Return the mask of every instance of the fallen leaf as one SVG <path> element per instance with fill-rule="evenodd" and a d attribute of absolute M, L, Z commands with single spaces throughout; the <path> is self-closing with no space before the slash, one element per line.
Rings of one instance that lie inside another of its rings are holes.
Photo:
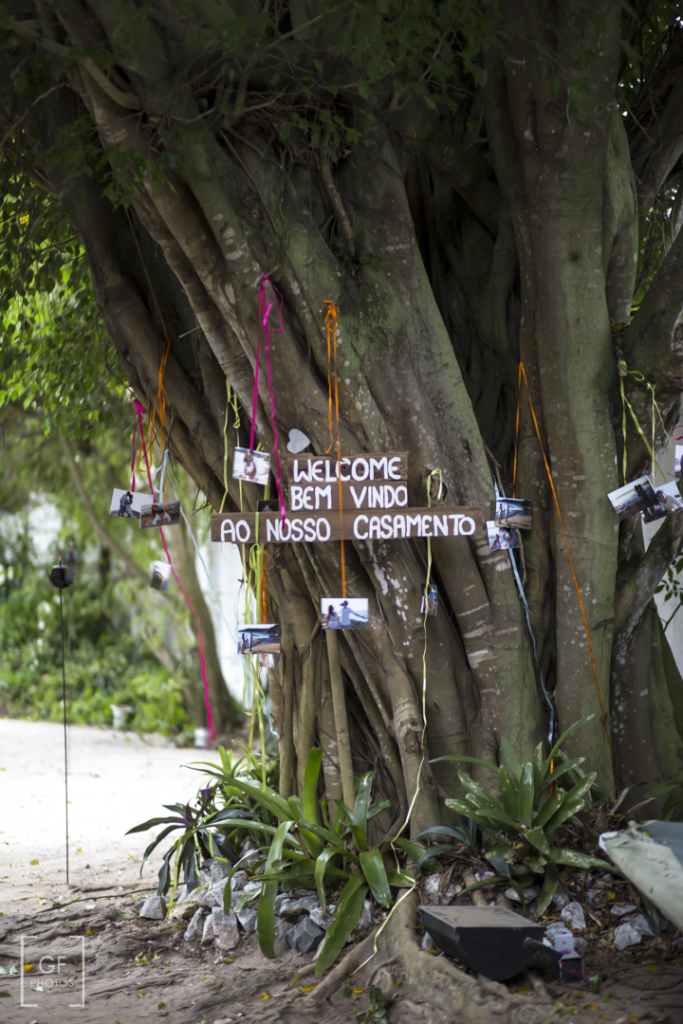
<path fill-rule="evenodd" d="M 365 988 L 360 987 L 362 988 L 352 988 L 352 989 L 353 994 L 357 994 L 355 995 L 362 994 L 365 990 Z"/>
<path fill-rule="evenodd" d="M 302 990 L 303 992 L 307 993 L 313 990 L 316 986 L 314 983 L 313 985 L 303 986 L 302 985 Z"/>
<path fill-rule="evenodd" d="M 30 964 L 26 964 L 23 968 L 24 971 L 27 972 L 32 970 L 34 965 Z"/>
<path fill-rule="evenodd" d="M 596 1004 L 590 1003 L 592 1004 L 587 1004 L 586 1009 L 593 1010 L 597 1010 L 598 1008 Z"/>
<path fill-rule="evenodd" d="M 517 990 L 517 994 L 527 994 L 528 992 L 528 988 L 526 987 L 521 987 L 521 988 Z"/>
<path fill-rule="evenodd" d="M 30 863 L 32 865 L 36 865 L 39 863 L 37 859 L 33 859 L 35 860 L 31 860 Z"/>
<path fill-rule="evenodd" d="M 157 1009 L 161 1009 L 166 1006 L 165 1002 L 159 1002 L 157 1005 Z"/>
<path fill-rule="evenodd" d="M 265 1001 L 270 999 L 271 997 L 268 993 L 264 992 L 260 997 L 260 1001 Z"/>

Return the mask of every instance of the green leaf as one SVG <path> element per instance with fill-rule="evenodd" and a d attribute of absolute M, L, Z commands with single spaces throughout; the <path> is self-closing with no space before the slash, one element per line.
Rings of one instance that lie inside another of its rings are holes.
<path fill-rule="evenodd" d="M 312 822 L 318 822 L 318 807 L 317 788 L 323 753 L 322 748 L 312 746 L 307 758 L 303 782 L 303 806 L 304 812 L 303 817 Z"/>
<path fill-rule="evenodd" d="M 522 768 L 519 787 L 519 820 L 526 828 L 530 828 L 532 824 L 534 797 L 534 781 L 533 766 L 531 762 L 527 762 Z"/>
<path fill-rule="evenodd" d="M 364 775 L 359 784 L 352 816 L 353 821 L 356 826 L 362 830 L 364 835 L 367 833 L 367 820 L 368 810 L 373 778 L 373 773 L 371 772 Z"/>
<path fill-rule="evenodd" d="M 563 743 L 574 731 L 591 720 L 594 716 L 594 713 L 577 721 L 563 733 L 553 747 L 545 763 L 544 772 L 547 773 L 550 767 L 551 761 L 555 758 Z"/>
<path fill-rule="evenodd" d="M 482 765 L 494 772 L 498 772 L 498 766 L 489 762 L 478 758 L 461 755 L 443 755 L 436 758 L 430 759 L 430 763 L 435 763 L 441 761 L 460 761 Z"/>
<path fill-rule="evenodd" d="M 474 797 L 476 806 L 482 809 L 491 808 L 497 811 L 502 811 L 502 808 L 498 800 L 493 796 L 483 787 L 471 779 L 468 773 L 464 771 L 460 771 L 458 775 L 467 795 Z"/>
<path fill-rule="evenodd" d="M 391 902 L 391 894 L 386 872 L 381 853 L 378 849 L 360 852 L 360 865 L 376 901 L 383 906 L 388 906 Z"/>
<path fill-rule="evenodd" d="M 514 780 L 510 772 L 505 765 L 501 765 L 498 770 L 498 776 L 504 808 L 506 812 L 512 820 L 517 820 L 519 815 L 518 790 Z"/>
<path fill-rule="evenodd" d="M 503 738 L 501 741 L 501 748 L 509 769 L 513 778 L 518 785 L 520 784 L 522 767 L 514 749 L 507 739 Z"/>
<path fill-rule="evenodd" d="M 554 895 L 559 883 L 559 876 L 557 871 L 554 867 L 549 866 L 546 871 L 542 889 L 539 898 L 537 908 L 537 915 L 540 917 L 544 915 Z"/>
<path fill-rule="evenodd" d="M 330 967 L 345 943 L 347 935 L 354 929 L 358 921 L 368 887 L 362 871 L 356 870 L 342 890 L 337 903 L 333 920 L 328 928 L 319 954 L 316 961 L 315 974 L 317 977 Z"/>
<path fill-rule="evenodd" d="M 404 869 L 393 869 L 387 873 L 387 878 L 390 886 L 402 888 L 409 888 L 415 884 L 415 880 L 414 876 Z"/>
<path fill-rule="evenodd" d="M 541 792 L 545 773 L 544 767 L 542 743 L 538 743 L 532 758 L 534 792 L 534 806 L 537 806 L 540 800 Z"/>
<path fill-rule="evenodd" d="M 524 834 L 524 839 L 546 856 L 548 856 L 550 849 L 549 843 L 543 828 L 537 827 Z"/>
<path fill-rule="evenodd" d="M 559 864 L 583 868 L 599 867 L 609 871 L 613 871 L 613 866 L 605 861 L 577 851 L 568 850 L 561 848 L 551 848 L 548 860 L 553 864 Z"/>
<path fill-rule="evenodd" d="M 321 909 L 325 909 L 327 905 L 326 895 L 324 887 L 324 878 L 326 870 L 332 858 L 341 856 L 341 851 L 337 848 L 329 847 L 320 853 L 316 860 L 314 874 L 315 885 L 317 890 Z"/>
<path fill-rule="evenodd" d="M 257 907 L 257 928 L 260 948 L 263 955 L 274 960 L 275 922 L 274 904 L 278 889 L 278 881 L 268 881 L 263 883 Z M 278 827 L 272 841 L 266 862 L 264 875 L 271 872 L 276 861 L 281 859 L 285 839 L 292 824 L 292 821 L 284 821 Z"/>
<path fill-rule="evenodd" d="M 549 796 L 540 808 L 536 815 L 535 821 L 535 825 L 543 828 L 561 806 L 566 796 L 566 792 L 558 787 L 555 787 L 553 794 Z"/>

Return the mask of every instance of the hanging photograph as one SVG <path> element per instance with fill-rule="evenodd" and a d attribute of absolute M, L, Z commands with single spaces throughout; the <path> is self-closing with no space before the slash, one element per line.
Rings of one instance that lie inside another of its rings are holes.
<path fill-rule="evenodd" d="M 142 507 L 140 517 L 140 529 L 162 526 L 177 525 L 180 521 L 180 501 L 164 502 L 148 504 Z"/>
<path fill-rule="evenodd" d="M 623 486 L 612 492 L 609 492 L 607 496 L 620 519 L 626 518 L 644 510 L 649 506 L 656 504 L 656 496 L 648 476 L 643 476 Z"/>
<path fill-rule="evenodd" d="M 129 519 L 139 519 L 142 507 L 155 501 L 152 495 L 120 489 L 114 489 L 110 509 L 110 515 L 117 516 Z"/>
<path fill-rule="evenodd" d="M 166 593 L 169 589 L 171 574 L 171 568 L 170 564 L 158 561 L 154 561 L 152 568 L 152 574 L 150 584 L 150 588 Z"/>
<path fill-rule="evenodd" d="M 238 628 L 238 643 L 237 652 L 244 655 L 255 654 L 278 654 L 281 649 L 281 639 L 280 626 L 276 624 L 260 624 L 256 625 L 247 625 Z"/>
<path fill-rule="evenodd" d="M 270 471 L 270 457 L 267 453 L 237 447 L 234 451 L 232 474 L 234 479 L 239 479 L 265 486 L 268 482 Z"/>
<path fill-rule="evenodd" d="M 259 654 L 259 663 L 262 668 L 273 669 L 275 668 L 275 658 L 274 654 L 270 653 L 266 653 L 264 654 Z"/>
<path fill-rule="evenodd" d="M 496 498 L 495 521 L 498 526 L 507 526 L 519 529 L 530 529 L 532 524 L 532 507 L 530 502 L 512 498 Z"/>
<path fill-rule="evenodd" d="M 362 629 L 368 627 L 369 617 L 369 603 L 367 599 L 355 598 L 321 598 L 320 607 L 322 620 L 321 624 L 323 629 Z"/>
<path fill-rule="evenodd" d="M 275 498 L 276 499 L 266 499 L 257 501 L 256 506 L 256 511 L 260 513 L 263 512 L 280 512 L 280 506 L 279 499 Z"/>
<path fill-rule="evenodd" d="M 677 445 L 675 447 L 674 474 L 676 478 L 680 480 L 683 476 L 683 445 Z"/>
<path fill-rule="evenodd" d="M 426 614 L 431 617 L 437 616 L 438 612 L 438 589 L 437 585 L 432 583 L 423 592 L 420 613 L 424 615 L 426 609 Z"/>
<path fill-rule="evenodd" d="M 677 482 L 673 481 L 669 483 L 660 486 L 655 490 L 656 498 L 656 504 L 650 506 L 641 513 L 642 519 L 646 522 L 652 522 L 666 517 L 674 513 L 683 511 L 683 499 L 680 494 Z"/>
<path fill-rule="evenodd" d="M 495 551 L 507 550 L 520 547 L 520 542 L 518 534 L 512 528 L 500 526 L 495 521 L 488 521 L 486 524 L 490 550 Z"/>

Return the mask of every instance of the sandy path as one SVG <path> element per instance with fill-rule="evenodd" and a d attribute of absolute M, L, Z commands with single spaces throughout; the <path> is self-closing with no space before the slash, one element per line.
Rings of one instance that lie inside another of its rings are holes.
<path fill-rule="evenodd" d="M 199 760 L 220 761 L 216 751 L 171 748 L 162 736 L 146 736 L 93 727 L 69 728 L 69 783 L 70 881 L 84 890 L 108 886 L 112 892 L 155 885 L 160 857 L 154 857 L 139 878 L 140 859 L 154 832 L 125 836 L 127 829 L 149 818 L 163 814 L 162 804 L 190 800 L 199 788 L 199 774 L 183 766 Z M 62 727 L 57 724 L 0 719 L 0 913 L 30 913 L 56 896 L 67 895 L 65 864 L 65 819 Z"/>

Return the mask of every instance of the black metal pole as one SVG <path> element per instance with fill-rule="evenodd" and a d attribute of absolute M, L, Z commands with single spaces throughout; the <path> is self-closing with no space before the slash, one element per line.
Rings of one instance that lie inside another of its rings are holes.
<path fill-rule="evenodd" d="M 66 857 L 66 880 L 69 885 L 69 841 L 68 818 L 68 766 L 67 743 L 67 700 L 65 670 L 64 633 L 62 587 L 59 588 L 60 599 L 61 650 L 62 656 L 63 694 L 63 722 L 64 744 L 64 767 L 65 789 L 65 823 L 66 833 L 65 837 Z"/>

